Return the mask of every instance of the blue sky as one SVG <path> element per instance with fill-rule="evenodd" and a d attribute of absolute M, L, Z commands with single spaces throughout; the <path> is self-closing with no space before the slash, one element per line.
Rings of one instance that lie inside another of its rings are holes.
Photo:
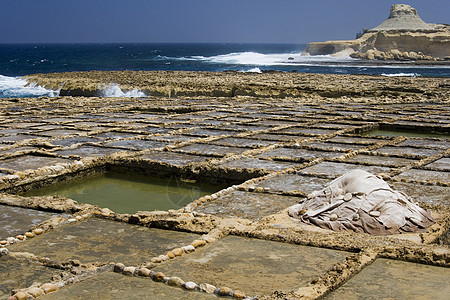
<path fill-rule="evenodd" d="M 53 43 L 162 42 L 188 42 L 289 43 L 305 43 L 315 41 L 353 39 L 356 33 L 362 29 L 375 27 L 388 17 L 390 5 L 400 3 L 408 4 L 416 8 L 424 21 L 434 23 L 450 23 L 450 0 L 387 1 L 383 0 L 257 0 L 79 0 L 0 0 L 0 43 Z"/>

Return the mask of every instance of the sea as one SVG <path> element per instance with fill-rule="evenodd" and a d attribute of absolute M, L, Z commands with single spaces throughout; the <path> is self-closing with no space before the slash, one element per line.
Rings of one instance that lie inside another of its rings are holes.
<path fill-rule="evenodd" d="M 450 64 L 440 65 L 417 65 L 407 62 L 393 64 L 384 62 L 377 63 L 354 59 L 349 57 L 333 57 L 329 55 L 309 56 L 301 55 L 307 44 L 241 44 L 225 43 L 203 44 L 186 43 L 146 44 L 0 44 L 0 98 L 23 97 L 58 96 L 59 92 L 38 87 L 28 82 L 22 77 L 29 74 L 42 73 L 81 71 L 144 70 L 223 71 L 249 72 L 260 73 L 270 71 L 335 74 L 365 74 L 385 76 L 432 77 L 450 77 Z M 111 87 L 104 92 L 104 96 L 144 96 L 138 91 L 122 92 L 118 86 L 112 83 Z"/>

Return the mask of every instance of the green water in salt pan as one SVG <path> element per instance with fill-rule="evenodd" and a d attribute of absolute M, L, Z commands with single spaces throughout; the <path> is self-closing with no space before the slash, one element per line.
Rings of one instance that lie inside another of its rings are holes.
<path fill-rule="evenodd" d="M 111 172 L 107 172 L 81 179 L 73 180 L 28 192 L 24 196 L 39 196 L 58 195 L 72 199 L 80 203 L 85 203 L 97 205 L 103 208 L 107 207 L 117 213 L 134 213 L 137 211 L 145 211 L 178 209 L 198 198 L 222 190 L 223 186 L 187 182 L 176 178 L 167 179 L 138 175 L 124 174 Z"/>
<path fill-rule="evenodd" d="M 377 129 L 367 132 L 363 133 L 362 136 L 375 136 L 396 137 L 400 136 L 409 137 L 421 137 L 450 139 L 450 135 L 446 134 L 437 133 L 431 132 L 420 132 L 416 131 L 400 130 L 387 130 Z"/>

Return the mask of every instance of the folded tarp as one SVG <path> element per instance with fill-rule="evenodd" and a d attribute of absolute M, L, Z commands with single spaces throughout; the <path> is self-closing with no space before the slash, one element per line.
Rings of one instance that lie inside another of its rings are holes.
<path fill-rule="evenodd" d="M 434 222 L 431 216 L 424 210 L 412 202 L 406 194 L 394 190 L 382 179 L 365 171 L 357 169 L 349 172 L 334 180 L 322 190 L 314 192 L 302 203 L 289 207 L 289 215 L 306 223 L 337 231 L 342 230 L 351 230 L 378 235 L 422 231 Z"/>

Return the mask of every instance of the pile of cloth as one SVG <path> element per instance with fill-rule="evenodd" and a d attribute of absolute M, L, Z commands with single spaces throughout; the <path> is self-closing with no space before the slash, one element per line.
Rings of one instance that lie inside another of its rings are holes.
<path fill-rule="evenodd" d="M 337 231 L 344 230 L 352 230 L 376 235 L 391 234 L 406 232 L 419 232 L 434 223 L 431 215 L 412 202 L 408 196 L 402 192 L 393 190 L 384 180 L 363 170 L 355 169 L 341 176 L 333 181 L 321 191 L 316 191 L 309 195 L 304 202 L 289 207 L 289 215 L 306 223 L 316 225 L 320 227 Z"/>

